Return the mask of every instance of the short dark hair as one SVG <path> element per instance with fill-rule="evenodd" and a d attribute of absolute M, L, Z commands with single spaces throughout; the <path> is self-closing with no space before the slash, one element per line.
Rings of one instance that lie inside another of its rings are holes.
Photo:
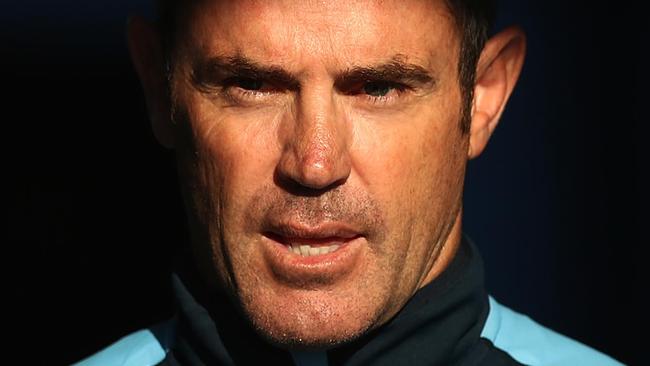
<path fill-rule="evenodd" d="M 461 129 L 465 132 L 469 132 L 471 120 L 471 110 L 473 98 L 477 63 L 482 50 L 488 38 L 488 33 L 493 23 L 496 11 L 496 0 L 444 0 L 454 19 L 461 38 L 458 71 L 459 83 L 463 99 L 461 109 Z M 163 43 L 163 49 L 168 62 L 173 46 L 173 38 L 178 25 L 179 15 L 186 9 L 182 7 L 188 0 L 157 0 L 157 7 L 158 21 Z"/>
<path fill-rule="evenodd" d="M 445 0 L 453 16 L 461 38 L 458 71 L 459 82 L 463 98 L 461 114 L 461 127 L 464 132 L 469 132 L 471 121 L 471 112 L 476 74 L 476 67 L 482 50 L 488 38 L 488 33 L 493 24 L 496 12 L 496 0 Z"/>

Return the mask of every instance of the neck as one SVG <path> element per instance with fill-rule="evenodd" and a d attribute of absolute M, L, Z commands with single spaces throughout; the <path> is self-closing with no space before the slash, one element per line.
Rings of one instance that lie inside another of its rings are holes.
<path fill-rule="evenodd" d="M 443 240 L 436 243 L 436 248 L 437 252 L 431 258 L 428 271 L 425 271 L 426 275 L 423 276 L 416 289 L 418 290 L 430 283 L 440 275 L 449 265 L 455 256 L 461 243 L 462 235 L 462 209 L 459 209 L 457 214 L 453 222 L 448 229 L 444 231 L 442 236 Z"/>

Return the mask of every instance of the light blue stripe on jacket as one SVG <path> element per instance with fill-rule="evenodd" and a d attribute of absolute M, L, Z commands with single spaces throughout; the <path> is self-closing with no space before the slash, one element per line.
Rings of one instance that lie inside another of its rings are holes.
<path fill-rule="evenodd" d="M 621 363 L 591 348 L 542 326 L 524 315 L 518 313 L 500 304 L 490 296 L 489 301 L 490 309 L 487 321 L 481 334 L 483 338 L 489 339 L 496 347 L 504 351 L 520 363 L 533 366 L 621 366 Z"/>

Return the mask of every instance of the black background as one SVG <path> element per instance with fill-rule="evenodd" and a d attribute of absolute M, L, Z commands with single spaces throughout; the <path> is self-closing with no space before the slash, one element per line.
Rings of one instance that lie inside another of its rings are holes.
<path fill-rule="evenodd" d="M 2 42 L 4 183 L 8 183 L 6 244 L 21 253 L 5 255 L 10 281 L 18 285 L 18 315 L 22 328 L 20 341 L 34 351 L 24 354 L 25 364 L 62 365 L 78 360 L 127 333 L 168 316 L 170 252 L 187 241 L 185 221 L 171 154 L 157 145 L 150 131 L 139 86 L 127 55 L 124 33 L 128 13 L 152 14 L 147 1 L 76 1 L 28 1 L 6 6 L 0 16 L 0 38 Z M 556 0 L 533 2 L 503 0 L 497 28 L 513 23 L 521 24 L 529 36 L 529 51 L 520 83 L 485 154 L 470 164 L 467 181 L 464 230 L 479 244 L 486 262 L 488 289 L 498 300 L 550 327 L 597 348 L 628 364 L 644 364 L 646 315 L 648 237 L 644 233 L 648 221 L 648 119 L 643 112 L 648 98 L 648 31 L 640 7 Z"/>

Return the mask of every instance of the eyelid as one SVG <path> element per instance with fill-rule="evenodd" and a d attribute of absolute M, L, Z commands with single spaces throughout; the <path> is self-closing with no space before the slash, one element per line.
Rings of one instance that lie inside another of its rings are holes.
<path fill-rule="evenodd" d="M 220 89 L 220 94 L 235 104 L 251 102 L 260 102 L 266 100 L 274 94 L 289 91 L 292 87 L 282 85 L 264 78 L 260 78 L 256 75 L 250 75 L 244 73 L 240 74 L 223 75 L 219 80 L 215 80 L 211 83 Z M 365 78 L 361 80 L 348 80 L 346 89 L 341 90 L 344 94 L 361 98 L 366 103 L 379 106 L 393 104 L 409 95 L 403 95 L 417 88 L 402 80 L 393 80 L 381 78 Z M 391 89 L 386 95 L 380 96 L 375 96 L 368 94 L 364 91 L 364 87 L 372 83 L 381 86 L 387 85 Z M 236 85 L 243 80 L 261 81 L 262 85 L 260 89 L 247 89 Z M 339 89 L 343 86 L 337 86 Z"/>
<path fill-rule="evenodd" d="M 344 85 L 339 86 L 339 88 L 343 93 L 348 95 L 363 94 L 363 88 L 369 84 L 375 83 L 376 84 L 383 84 L 388 86 L 401 92 L 407 91 L 416 89 L 413 86 L 403 81 L 390 80 L 382 79 L 367 79 L 365 80 L 350 81 Z"/>
<path fill-rule="evenodd" d="M 253 77 L 245 76 L 230 76 L 225 78 L 219 83 L 224 87 L 233 87 L 233 86 L 237 87 L 237 84 L 244 82 L 244 81 L 261 82 L 262 86 L 268 85 L 272 85 L 274 84 L 268 82 L 268 81 Z"/>
<path fill-rule="evenodd" d="M 367 82 L 362 84 L 361 87 L 357 88 L 357 92 L 354 92 L 347 94 L 355 98 L 364 105 L 371 108 L 378 108 L 396 106 L 402 102 L 408 100 L 409 95 L 407 93 L 414 88 L 402 83 L 382 80 L 377 82 L 388 84 L 391 88 L 388 93 L 384 95 L 375 96 L 365 93 L 363 89 Z"/>
<path fill-rule="evenodd" d="M 243 106 L 250 105 L 247 103 L 266 103 L 275 100 L 274 95 L 281 94 L 287 91 L 285 87 L 279 86 L 275 83 L 263 79 L 259 80 L 257 78 L 246 76 L 230 76 L 220 81 L 221 94 L 234 105 L 239 105 Z M 261 89 L 247 89 L 237 85 L 242 79 L 246 79 L 254 81 L 258 81 L 262 83 Z"/>
<path fill-rule="evenodd" d="M 400 91 L 396 89 L 394 90 L 389 92 L 388 94 L 379 96 L 375 96 L 367 94 L 364 94 L 360 97 L 367 99 L 370 103 L 375 104 L 388 104 L 396 101 L 396 99 L 400 98 L 403 91 Z"/>

